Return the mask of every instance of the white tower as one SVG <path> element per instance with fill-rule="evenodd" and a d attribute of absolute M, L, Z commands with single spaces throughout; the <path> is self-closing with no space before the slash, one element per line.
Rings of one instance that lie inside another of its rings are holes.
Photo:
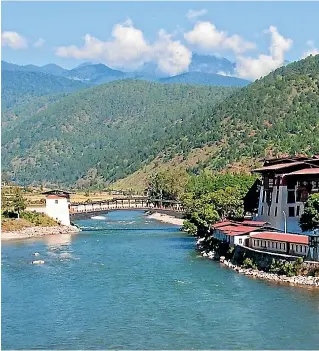
<path fill-rule="evenodd" d="M 69 211 L 70 193 L 68 192 L 57 190 L 51 190 L 53 191 L 43 192 L 46 196 L 46 214 L 50 217 L 59 222 L 63 225 L 70 225 L 70 215 Z"/>

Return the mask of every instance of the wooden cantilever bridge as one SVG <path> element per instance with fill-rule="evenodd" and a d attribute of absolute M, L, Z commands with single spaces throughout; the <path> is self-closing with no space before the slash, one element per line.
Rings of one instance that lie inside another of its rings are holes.
<path fill-rule="evenodd" d="M 70 203 L 70 213 L 71 217 L 81 213 L 86 214 L 109 211 L 118 210 L 155 210 L 180 212 L 184 212 L 181 202 L 170 200 L 152 199 L 148 197 L 127 197 L 123 198 L 115 198 L 108 200 L 99 201 L 82 203 Z"/>

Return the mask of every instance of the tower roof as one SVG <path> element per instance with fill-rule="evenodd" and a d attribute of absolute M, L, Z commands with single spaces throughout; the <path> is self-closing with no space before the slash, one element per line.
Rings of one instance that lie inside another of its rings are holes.
<path fill-rule="evenodd" d="M 46 196 L 50 195 L 63 196 L 68 196 L 73 193 L 71 192 L 70 192 L 62 190 L 54 189 L 56 190 L 52 190 L 41 193 L 44 195 L 48 195 Z"/>

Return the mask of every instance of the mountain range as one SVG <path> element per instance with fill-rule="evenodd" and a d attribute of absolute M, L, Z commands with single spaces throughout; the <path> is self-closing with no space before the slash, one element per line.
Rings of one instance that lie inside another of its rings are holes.
<path fill-rule="evenodd" d="M 113 182 L 118 186 L 126 187 L 143 186 L 142 182 L 150 172 L 166 165 L 186 168 L 191 173 L 202 169 L 242 171 L 254 164 L 261 158 L 294 154 L 311 154 L 319 152 L 319 65 L 319 54 L 288 65 L 278 69 L 261 79 L 244 87 L 222 87 L 185 84 L 171 84 L 125 79 L 87 88 L 56 98 L 56 94 L 34 97 L 32 101 L 8 109 L 7 113 L 19 110 L 20 116 L 5 126 L 2 138 L 3 147 L 2 169 L 22 184 L 41 183 L 81 187 L 85 186 L 102 187 Z M 38 99 L 53 99 L 43 103 Z"/>
<path fill-rule="evenodd" d="M 234 73 L 235 64 L 226 59 L 213 56 L 194 54 L 188 72 L 171 77 L 167 77 L 157 71 L 156 66 L 150 63 L 145 65 L 137 71 L 131 72 L 125 72 L 113 69 L 103 64 L 99 63 L 85 62 L 70 70 L 65 69 L 54 64 L 49 64 L 42 66 L 29 65 L 21 66 L 2 61 L 2 71 L 20 72 L 32 72 L 48 74 L 86 83 L 87 84 L 96 85 L 101 84 L 115 80 L 124 79 L 135 79 L 151 81 L 161 81 L 169 83 L 181 83 L 185 82 L 191 84 L 226 86 L 243 86 L 251 83 L 243 79 L 231 77 Z"/>

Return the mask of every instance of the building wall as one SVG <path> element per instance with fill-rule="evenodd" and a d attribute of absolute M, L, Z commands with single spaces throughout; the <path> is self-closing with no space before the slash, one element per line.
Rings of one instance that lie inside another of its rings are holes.
<path fill-rule="evenodd" d="M 302 233 L 299 223 L 300 217 L 304 210 L 304 202 L 287 203 L 288 197 L 288 193 L 287 186 L 280 185 L 280 187 L 274 186 L 272 190 L 272 200 L 269 206 L 264 195 L 264 188 L 262 185 L 260 188 L 260 193 L 258 210 L 258 214 L 255 220 L 260 220 L 268 222 L 275 228 L 284 232 L 285 228 L 285 216 L 287 223 L 287 232 L 298 233 Z M 294 211 L 294 216 L 290 216 L 290 211 Z M 295 190 L 295 198 L 296 196 L 296 188 Z M 294 208 L 292 210 L 288 208 Z"/>
<path fill-rule="evenodd" d="M 237 245 L 245 245 L 245 244 L 249 238 L 249 235 L 240 235 L 232 237 L 234 238 L 234 244 Z"/>
<path fill-rule="evenodd" d="M 300 256 L 306 256 L 308 253 L 309 247 L 308 245 L 300 244 L 292 244 L 288 245 L 288 243 L 279 241 L 258 239 L 253 237 L 252 237 L 250 239 L 250 244 L 249 246 L 254 249 L 261 250 L 265 250 L 271 252 L 277 252 L 279 253 Z"/>
<path fill-rule="evenodd" d="M 58 197 L 56 198 L 47 198 L 46 201 L 46 214 L 50 217 L 58 221 L 63 225 L 70 225 L 70 218 L 69 209 L 68 205 L 69 205 L 67 198 Z"/>

